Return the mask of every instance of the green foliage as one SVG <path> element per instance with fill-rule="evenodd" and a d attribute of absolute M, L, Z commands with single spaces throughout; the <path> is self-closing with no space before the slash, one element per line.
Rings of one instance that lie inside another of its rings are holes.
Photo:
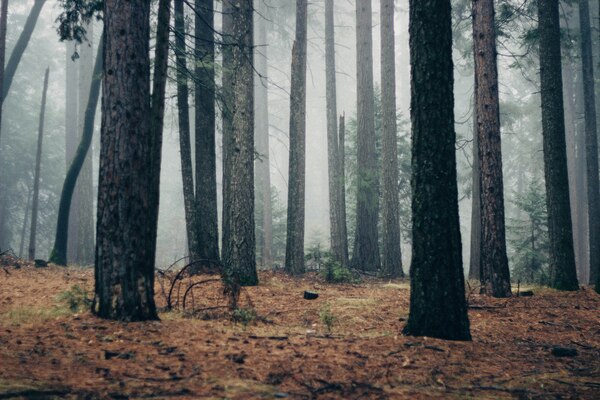
<path fill-rule="evenodd" d="M 330 303 L 324 303 L 319 312 L 319 316 L 320 320 L 325 326 L 329 335 L 332 331 L 333 327 L 337 321 L 337 317 L 332 312 Z"/>
<path fill-rule="evenodd" d="M 80 43 L 87 40 L 85 25 L 91 22 L 94 18 L 100 20 L 104 2 L 103 0 L 60 0 L 59 4 L 62 10 L 56 21 L 59 25 L 57 29 L 58 34 L 61 41 L 70 40 L 74 40 Z"/>
<path fill-rule="evenodd" d="M 73 285 L 69 290 L 65 291 L 58 295 L 58 300 L 66 305 L 73 312 L 79 312 L 89 310 L 92 304 L 92 300 L 88 297 L 88 293 L 85 289 L 78 285 Z"/>
<path fill-rule="evenodd" d="M 549 284 L 549 241 L 547 225 L 547 216 L 545 194 L 541 182 L 532 182 L 527 192 L 522 195 L 517 195 L 516 205 L 521 212 L 521 218 L 513 220 L 508 228 L 509 234 L 509 244 L 512 249 L 511 259 L 513 268 L 512 275 L 515 279 L 528 283 Z"/>
<path fill-rule="evenodd" d="M 279 192 L 275 186 L 272 186 L 271 191 L 272 219 L 272 229 L 273 239 L 272 256 L 274 261 L 283 260 L 285 255 L 286 243 L 287 210 L 285 205 L 281 199 Z M 256 196 L 255 201 L 255 222 L 256 238 L 263 238 L 263 202 L 261 196 Z M 262 254 L 263 244 L 261 240 L 256 240 L 256 254 Z"/>
<path fill-rule="evenodd" d="M 232 316 L 232 320 L 236 323 L 241 323 L 243 326 L 245 328 L 257 319 L 257 315 L 256 311 L 252 308 L 248 307 L 243 307 L 241 308 L 237 308 L 233 311 Z"/>
<path fill-rule="evenodd" d="M 343 267 L 340 262 L 336 260 L 335 256 L 330 252 L 324 254 L 322 258 L 322 267 L 321 274 L 327 282 L 332 283 L 360 283 L 360 277 L 356 276 L 348 269 Z"/>

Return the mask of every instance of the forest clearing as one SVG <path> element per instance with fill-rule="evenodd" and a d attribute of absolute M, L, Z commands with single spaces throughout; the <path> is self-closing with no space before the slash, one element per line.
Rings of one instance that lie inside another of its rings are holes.
<path fill-rule="evenodd" d="M 558 398 L 597 399 L 600 395 L 600 297 L 589 287 L 573 293 L 535 287 L 533 296 L 498 299 L 467 293 L 473 342 L 447 341 L 423 337 L 404 336 L 400 333 L 408 314 L 409 291 L 407 282 L 364 278 L 357 284 L 328 284 L 314 272 L 297 279 L 278 272 L 260 272 L 261 285 L 243 289 L 240 309 L 249 311 L 234 323 L 226 309 L 198 313 L 194 318 L 177 311 L 160 313 L 161 322 L 126 323 L 97 319 L 89 311 L 76 308 L 85 294 L 93 293 L 93 269 L 55 267 L 35 268 L 31 263 L 4 257 L 0 279 L 0 398 L 270 398 L 411 398 L 512 398 L 527 399 Z M 196 309 L 226 305 L 218 281 L 196 288 Z M 166 302 L 157 279 L 157 307 L 164 309 Z M 303 290 L 315 290 L 320 296 L 314 301 L 303 300 Z M 573 350 L 577 355 L 559 356 L 558 348 Z M 199 305 L 199 293 L 203 293 L 204 303 Z M 196 281 L 215 277 L 197 276 Z"/>

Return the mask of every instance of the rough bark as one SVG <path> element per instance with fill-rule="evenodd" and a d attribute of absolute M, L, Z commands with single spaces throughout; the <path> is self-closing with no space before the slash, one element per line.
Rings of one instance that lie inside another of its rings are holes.
<path fill-rule="evenodd" d="M 496 55 L 496 36 L 494 24 L 494 0 L 473 0 L 472 5 L 475 76 L 475 115 L 477 120 L 478 152 L 480 171 L 480 202 L 481 234 L 480 273 L 481 293 L 496 297 L 511 297 L 510 277 L 506 247 L 506 240 L 504 210 L 504 196 L 502 166 L 497 64 Z"/>
<path fill-rule="evenodd" d="M 577 278 L 573 242 L 573 237 L 570 204 L 565 132 L 564 105 L 563 100 L 559 8 L 559 3 L 540 0 L 538 4 L 538 13 L 540 48 L 539 54 L 540 60 L 540 74 L 545 175 L 548 218 L 548 227 L 550 239 L 550 251 L 551 287 L 561 290 L 575 290 L 579 288 Z"/>
<path fill-rule="evenodd" d="M 383 192 L 382 215 L 383 219 L 382 258 L 382 275 L 394 278 L 403 277 L 400 234 L 399 188 L 398 189 L 399 179 L 396 110 L 395 38 L 394 33 L 394 0 L 381 0 L 380 12 L 381 20 L 381 87 L 382 109 L 382 129 L 383 137 L 382 141 L 383 163 L 382 169 L 383 173 Z"/>
<path fill-rule="evenodd" d="M 195 103 L 196 195 L 195 200 L 196 207 L 198 256 L 204 266 L 214 267 L 220 264 L 219 250 L 216 169 L 215 136 L 215 71 L 214 66 L 215 56 L 214 33 L 214 0 L 195 0 L 195 7 L 195 78 Z M 193 272 L 199 272 L 199 268 L 193 268 Z"/>
<path fill-rule="evenodd" d="M 477 127 L 477 119 L 473 111 L 473 144 L 472 179 L 472 197 L 471 220 L 470 255 L 469 272 L 468 279 L 479 281 L 481 276 L 481 225 L 481 212 L 480 197 L 481 193 L 480 186 L 480 177 L 479 154 Z"/>
<path fill-rule="evenodd" d="M 191 261 L 199 259 L 197 226 L 196 221 L 195 194 L 191 148 L 189 108 L 189 94 L 187 64 L 186 54 L 184 9 L 183 8 L 183 0 L 174 0 L 174 7 L 175 31 L 175 46 L 174 50 L 176 59 L 177 91 L 178 121 L 182 179 L 183 187 L 184 205 L 186 224 L 187 242 Z"/>
<path fill-rule="evenodd" d="M 258 77 L 255 82 L 255 148 L 260 157 L 255 161 L 256 197 L 261 199 L 262 206 L 257 212 L 257 217 L 262 218 L 262 234 L 259 238 L 261 246 L 261 252 L 260 256 L 262 265 L 269 268 L 273 266 L 272 254 L 273 242 L 271 184 L 270 171 L 269 128 L 269 116 L 268 93 L 269 88 L 268 75 L 268 53 L 266 7 L 264 0 L 255 0 L 258 11 L 255 16 L 257 41 L 255 49 L 255 66 Z"/>
<path fill-rule="evenodd" d="M 371 0 L 364 0 L 356 3 L 356 15 L 357 69 L 357 196 L 356 219 L 356 235 L 351 264 L 356 268 L 368 271 L 377 271 L 380 267 L 380 258 L 378 236 L 379 192 L 379 179 L 377 157 L 375 141 L 374 102 L 373 79 L 372 24 Z"/>
<path fill-rule="evenodd" d="M 41 161 L 43 142 L 44 124 L 46 104 L 48 84 L 49 74 L 49 68 L 47 68 L 45 72 L 42 97 L 38 131 L 38 136 L 34 180 L 32 206 L 32 211 L 30 235 L 28 254 L 28 258 L 31 260 L 35 258 L 36 246 L 36 237 L 38 213 L 39 192 L 41 165 Z"/>
<path fill-rule="evenodd" d="M 597 135 L 594 75 L 594 69 L 592 53 L 592 48 L 589 4 L 588 0 L 581 0 L 579 4 L 579 15 L 581 31 L 581 51 L 584 99 L 586 164 L 587 172 L 587 185 L 589 241 L 590 282 L 595 282 L 600 273 L 598 271 L 600 267 L 600 194 L 598 164 L 598 152 Z"/>
<path fill-rule="evenodd" d="M 294 276 L 305 272 L 304 255 L 305 211 L 305 185 L 306 119 L 306 79 L 307 57 L 307 0 L 296 0 L 296 35 L 292 50 L 291 79 L 289 145 L 289 168 L 288 191 L 287 226 L 285 266 L 286 271 Z"/>
<path fill-rule="evenodd" d="M 150 2 L 139 0 L 124 2 L 117 0 L 105 0 L 104 5 L 104 75 L 102 103 L 102 128 L 99 176 L 97 232 L 95 271 L 95 293 L 93 312 L 100 317 L 128 321 L 158 319 L 154 299 L 154 248 L 149 245 L 156 233 L 152 218 L 157 214 L 158 204 L 153 192 L 153 122 L 147 117 L 151 114 L 149 60 Z"/>
<path fill-rule="evenodd" d="M 410 0 L 409 21 L 411 72 L 412 169 L 412 196 L 413 246 L 411 272 L 411 290 L 409 319 L 404 329 L 404 334 L 459 340 L 471 339 L 465 294 L 458 209 L 458 197 L 455 146 L 454 116 L 451 5 L 449 0 Z"/>
<path fill-rule="evenodd" d="M 59 207 L 55 239 L 54 247 L 50 256 L 50 261 L 59 265 L 66 265 L 68 260 L 67 252 L 69 233 L 71 228 L 70 219 L 73 215 L 70 212 L 73 198 L 77 183 L 90 148 L 92 140 L 94 128 L 94 123 L 99 97 L 102 78 L 102 63 L 103 57 L 102 53 L 103 49 L 102 42 L 99 46 L 92 79 L 88 93 L 88 100 L 84 115 L 84 124 L 80 141 L 72 161 L 69 166 L 62 189 Z"/>
<path fill-rule="evenodd" d="M 230 0 L 223 2 L 223 28 L 224 34 L 223 63 L 224 67 L 223 82 L 224 98 L 223 147 L 224 161 L 223 174 L 223 275 L 226 284 L 229 288 L 239 285 L 258 285 L 255 252 L 254 206 L 254 107 L 253 91 L 254 87 L 253 54 L 253 9 L 251 0 L 234 1 Z"/>
<path fill-rule="evenodd" d="M 65 93 L 65 153 L 66 169 L 72 164 L 80 138 L 78 130 L 78 116 L 79 94 L 77 89 L 80 69 L 78 67 L 79 59 L 73 57 L 78 50 L 76 41 L 68 41 L 66 47 L 66 74 L 65 78 L 66 82 Z M 79 192 L 75 191 L 72 197 L 69 213 L 68 240 L 67 246 L 66 261 L 61 261 L 61 265 L 67 262 L 76 263 L 77 257 L 79 218 Z"/>

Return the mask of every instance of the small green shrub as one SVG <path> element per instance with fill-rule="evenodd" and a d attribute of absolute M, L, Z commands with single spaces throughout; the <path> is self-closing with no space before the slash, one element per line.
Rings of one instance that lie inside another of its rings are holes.
<path fill-rule="evenodd" d="M 327 282 L 332 283 L 360 283 L 360 278 L 352 273 L 349 269 L 343 267 L 340 262 L 338 262 L 332 254 L 328 253 L 323 258 L 323 268 L 321 273 Z"/>
<path fill-rule="evenodd" d="M 257 316 L 256 311 L 252 308 L 236 308 L 232 314 L 232 319 L 234 323 L 240 323 L 246 328 L 250 324 L 256 320 Z"/>
<path fill-rule="evenodd" d="M 319 312 L 319 317 L 321 321 L 325 326 L 327 330 L 328 334 L 330 334 L 332 330 L 333 327 L 337 321 L 337 319 L 332 312 L 330 303 L 326 302 L 328 303 L 323 304 Z"/>
<path fill-rule="evenodd" d="M 87 290 L 78 285 L 73 285 L 70 289 L 59 294 L 58 299 L 61 302 L 67 305 L 69 309 L 73 312 L 78 312 L 87 310 L 91 307 L 92 301 L 88 296 Z"/>

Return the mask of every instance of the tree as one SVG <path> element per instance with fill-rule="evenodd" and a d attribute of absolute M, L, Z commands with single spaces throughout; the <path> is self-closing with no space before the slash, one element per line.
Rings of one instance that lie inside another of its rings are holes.
<path fill-rule="evenodd" d="M 473 44 L 475 68 L 475 110 L 479 164 L 480 170 L 480 199 L 481 236 L 480 271 L 481 293 L 497 297 L 511 297 L 511 291 L 506 244 L 502 166 L 497 64 L 496 59 L 496 36 L 494 24 L 494 0 L 473 0 L 472 5 L 473 27 Z"/>
<path fill-rule="evenodd" d="M 465 297 L 460 236 L 455 146 L 451 12 L 451 2 L 447 0 L 410 0 L 409 22 L 411 71 L 412 166 L 412 178 L 413 248 L 411 270 L 411 289 L 409 318 L 403 332 L 410 335 L 425 336 L 457 340 L 471 340 Z"/>
<path fill-rule="evenodd" d="M 80 142 L 69 167 L 64 181 L 59 208 L 54 247 L 51 253 L 50 261 L 59 265 L 66 265 L 67 261 L 67 252 L 69 232 L 71 228 L 70 219 L 70 213 L 73 195 L 76 187 L 76 183 L 79 177 L 90 148 L 93 136 L 95 116 L 99 98 L 102 75 L 103 47 L 101 42 L 98 47 L 98 51 L 89 92 L 87 104 L 84 115 L 84 124 Z"/>
<path fill-rule="evenodd" d="M 254 113 L 253 96 L 254 82 L 253 59 L 253 9 L 251 1 L 235 1 L 229 0 L 223 2 L 223 66 L 223 175 L 223 248 L 222 252 L 223 276 L 226 286 L 235 291 L 238 285 L 258 285 L 258 277 L 256 269 L 254 217 Z"/>
<path fill-rule="evenodd" d="M 578 290 L 578 285 L 573 244 L 573 235 L 570 209 L 565 130 L 564 105 L 563 101 L 559 7 L 559 3 L 540 0 L 538 4 L 538 13 L 540 48 L 539 52 L 543 135 L 544 143 L 544 156 L 548 226 L 550 241 L 550 266 L 552 278 L 550 283 L 552 287 L 561 290 Z"/>
<path fill-rule="evenodd" d="M 197 224 L 196 233 L 198 237 L 196 242 L 198 246 L 197 255 L 204 265 L 215 266 L 220 264 L 219 260 L 216 167 L 215 138 L 215 71 L 214 67 L 215 57 L 214 32 L 214 0 L 195 0 L 195 62 L 194 79 L 195 85 L 196 175 L 196 192 L 195 203 Z M 192 268 L 192 272 L 197 272 L 199 268 Z"/>
<path fill-rule="evenodd" d="M 377 226 L 379 209 L 379 179 L 376 153 L 375 138 L 372 40 L 372 23 L 371 0 L 356 2 L 356 17 L 357 65 L 357 166 L 357 196 L 356 219 L 356 233 L 352 259 L 351 263 L 354 267 L 369 271 L 377 271 L 380 267 L 380 258 Z"/>
<path fill-rule="evenodd" d="M 305 273 L 304 256 L 304 236 L 305 226 L 304 222 L 305 206 L 305 177 L 306 93 L 307 35 L 307 0 L 296 0 L 296 35 L 292 50 L 290 109 L 290 127 L 289 131 L 290 145 L 288 189 L 288 208 L 285 268 L 288 273 L 295 275 Z"/>
<path fill-rule="evenodd" d="M 95 294 L 92 309 L 99 317 L 129 321 L 154 319 L 158 318 L 154 301 L 154 265 L 158 208 L 158 188 L 160 169 L 160 157 L 168 43 L 168 24 L 170 12 L 168 0 L 160 0 L 152 99 L 150 97 L 150 60 L 149 56 L 150 24 L 150 2 L 138 0 L 125 3 L 117 0 L 105 0 L 104 5 L 104 67 L 105 73 L 102 106 L 102 143 L 100 156 L 97 235 L 95 273 Z"/>
<path fill-rule="evenodd" d="M 581 51 L 584 100 L 585 138 L 587 173 L 587 186 L 588 204 L 589 246 L 590 282 L 594 282 L 598 279 L 600 266 L 600 187 L 598 167 L 598 154 L 595 95 L 594 88 L 594 72 L 591 35 L 589 1 L 581 0 L 579 4 L 579 15 L 581 31 Z"/>
<path fill-rule="evenodd" d="M 32 215 L 31 220 L 30 238 L 28 255 L 30 260 L 35 259 L 38 210 L 39 192 L 40 180 L 41 162 L 43 139 L 45 113 L 49 74 L 49 66 L 45 72 L 41 105 L 40 115 L 39 119 L 38 138 L 35 169 L 33 195 L 31 211 Z"/>
<path fill-rule="evenodd" d="M 72 163 L 80 138 L 78 130 L 78 118 L 79 92 L 77 89 L 80 69 L 78 68 L 79 60 L 77 54 L 78 43 L 73 40 L 66 42 L 65 95 L 65 160 L 67 170 Z M 68 237 L 67 242 L 67 247 L 64 261 L 62 258 L 58 259 L 51 256 L 56 264 L 65 265 L 69 261 L 73 263 L 77 261 L 79 218 L 79 194 L 76 190 L 72 197 L 69 213 Z"/>
<path fill-rule="evenodd" d="M 380 14 L 381 18 L 381 75 L 382 119 L 383 187 L 382 221 L 383 225 L 383 246 L 382 273 L 386 276 L 397 278 L 403 276 L 400 242 L 400 225 L 398 184 L 399 180 L 397 127 L 396 118 L 395 50 L 394 23 L 394 0 L 381 0 Z"/>
<path fill-rule="evenodd" d="M 0 93 L 3 93 L 4 81 L 5 56 L 6 50 L 6 44 L 7 22 L 8 4 L 8 0 L 2 0 L 0 6 Z M 3 96 L 0 96 L 0 128 L 2 123 L 2 110 L 4 98 Z M 1 128 L 0 131 L 1 134 Z"/>
<path fill-rule="evenodd" d="M 346 178 L 345 171 L 346 165 L 345 160 L 346 156 L 345 149 L 346 135 L 345 118 L 345 114 L 341 114 L 339 118 L 338 132 L 339 154 L 338 172 L 340 189 L 339 225 L 341 240 L 341 246 L 342 254 L 345 255 L 346 261 L 346 267 L 349 263 L 348 258 L 348 232 L 347 223 L 346 200 Z"/>
<path fill-rule="evenodd" d="M 478 136 L 476 127 L 477 121 L 473 112 L 473 144 L 472 179 L 472 197 L 471 220 L 470 256 L 469 271 L 468 279 L 480 281 L 481 273 L 481 226 L 480 185 L 479 149 L 477 137 Z"/>

